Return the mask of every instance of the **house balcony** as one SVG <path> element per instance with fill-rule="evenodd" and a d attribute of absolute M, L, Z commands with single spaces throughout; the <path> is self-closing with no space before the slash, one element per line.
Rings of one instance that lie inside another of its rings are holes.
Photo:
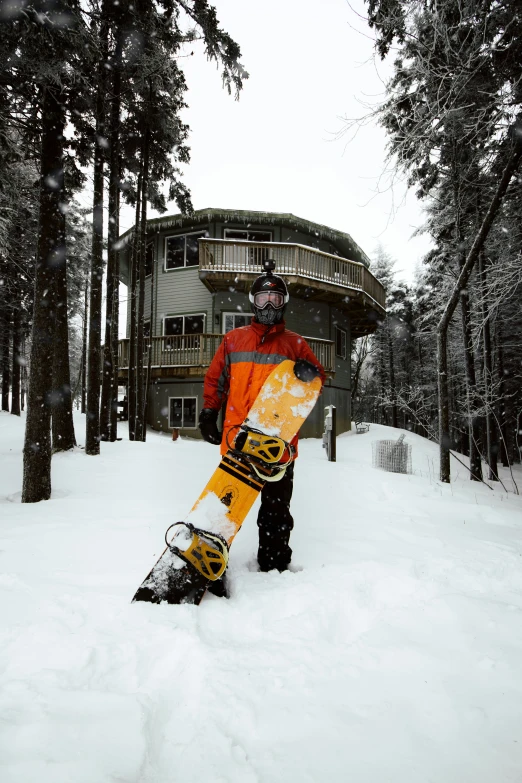
<path fill-rule="evenodd" d="M 362 263 L 340 257 L 300 244 L 268 242 L 257 242 L 206 238 L 199 240 L 199 277 L 211 292 L 229 290 L 231 286 L 238 292 L 248 293 L 253 280 L 263 272 L 262 261 L 272 257 L 276 262 L 276 272 L 284 275 L 290 294 L 302 299 L 329 303 L 350 316 L 352 338 L 357 338 L 373 332 L 385 313 L 385 288 Z"/>
<path fill-rule="evenodd" d="M 178 378 L 203 377 L 223 337 L 223 334 L 196 334 L 169 336 L 153 337 L 151 344 L 151 378 L 162 378 L 171 377 Z M 313 338 L 306 338 L 312 350 L 329 375 L 333 375 L 335 370 L 334 342 Z M 129 346 L 130 342 L 128 338 L 119 341 L 118 362 L 119 380 L 123 382 L 127 380 L 130 353 Z M 147 367 L 149 359 L 148 338 L 146 338 L 147 344 L 144 354 L 144 363 Z"/>

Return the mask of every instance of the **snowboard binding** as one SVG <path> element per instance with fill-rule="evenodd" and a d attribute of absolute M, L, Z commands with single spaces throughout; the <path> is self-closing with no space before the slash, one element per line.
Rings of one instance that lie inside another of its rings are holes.
<path fill-rule="evenodd" d="M 175 554 L 198 571 L 203 576 L 210 581 L 218 580 L 224 573 L 228 564 L 229 548 L 227 542 L 221 535 L 196 528 L 191 523 L 177 522 L 170 526 L 165 533 L 165 541 L 169 549 Z M 192 539 L 187 548 L 183 550 L 166 539 L 170 530 L 178 526 L 184 526 L 192 535 Z"/>
<path fill-rule="evenodd" d="M 267 435 L 246 425 L 242 425 L 235 439 L 233 446 L 229 445 L 227 436 L 227 445 L 234 454 L 247 462 L 258 477 L 264 481 L 279 481 L 284 475 L 287 467 L 294 460 L 295 448 L 279 437 Z M 282 460 L 286 452 L 288 457 L 283 463 Z"/>

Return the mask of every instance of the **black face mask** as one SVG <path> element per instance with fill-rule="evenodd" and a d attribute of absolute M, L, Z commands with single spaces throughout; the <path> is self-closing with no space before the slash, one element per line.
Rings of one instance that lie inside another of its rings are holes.
<path fill-rule="evenodd" d="M 280 323 L 283 319 L 285 308 L 274 309 L 270 304 L 262 309 L 254 308 L 255 318 L 260 324 L 267 325 L 272 325 Z"/>

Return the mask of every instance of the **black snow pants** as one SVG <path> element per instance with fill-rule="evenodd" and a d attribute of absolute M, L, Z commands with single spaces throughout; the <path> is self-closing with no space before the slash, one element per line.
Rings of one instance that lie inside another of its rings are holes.
<path fill-rule="evenodd" d="M 294 463 L 292 462 L 282 479 L 277 482 L 267 482 L 261 492 L 261 504 L 257 522 L 259 530 L 259 546 L 257 559 L 261 571 L 269 571 L 275 569 L 282 571 L 286 570 L 291 560 L 292 551 L 289 545 L 290 536 L 294 523 L 290 511 L 290 503 L 293 489 Z"/>

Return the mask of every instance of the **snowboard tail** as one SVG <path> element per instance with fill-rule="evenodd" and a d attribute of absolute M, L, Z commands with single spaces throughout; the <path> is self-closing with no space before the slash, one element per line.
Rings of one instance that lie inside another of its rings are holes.
<path fill-rule="evenodd" d="M 302 381 L 294 372 L 295 362 L 286 359 L 272 371 L 263 385 L 246 419 L 236 435 L 234 443 L 222 457 L 218 466 L 186 519 L 170 527 L 178 529 L 164 551 L 134 596 L 133 601 L 199 604 L 210 582 L 219 578 L 224 572 L 230 546 L 253 504 L 266 482 L 280 479 L 296 454 L 290 443 L 313 408 L 321 390 L 321 381 L 317 376 Z M 189 541 L 186 535 L 186 530 L 193 532 Z M 185 537 L 180 531 L 185 527 Z"/>
<path fill-rule="evenodd" d="M 191 512 L 195 512 L 205 498 L 216 499 L 224 508 L 222 514 L 225 518 L 223 527 L 228 528 L 228 536 L 222 536 L 229 548 L 244 519 L 264 485 L 247 463 L 242 462 L 231 452 L 227 452 L 221 459 L 220 463 Z M 205 575 L 195 567 L 194 562 L 188 562 L 184 559 L 182 550 L 168 543 L 161 556 L 133 597 L 132 601 L 147 601 L 153 603 L 160 603 L 164 601 L 171 604 L 189 603 L 198 605 L 203 597 L 212 575 Z M 191 550 L 202 554 L 197 546 Z M 185 551 L 193 547 L 193 541 Z M 212 501 L 213 511 L 217 505 Z"/>

